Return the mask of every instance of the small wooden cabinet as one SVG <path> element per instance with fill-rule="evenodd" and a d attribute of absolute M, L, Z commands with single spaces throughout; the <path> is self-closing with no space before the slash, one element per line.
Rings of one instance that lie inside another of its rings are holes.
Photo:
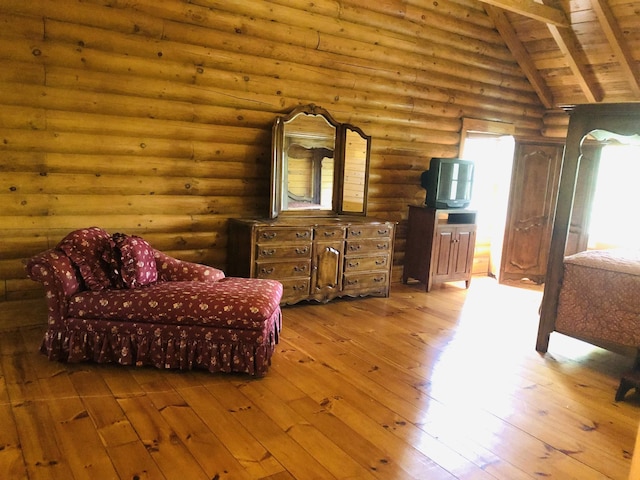
<path fill-rule="evenodd" d="M 339 217 L 293 217 L 269 219 L 231 219 L 229 227 L 229 257 L 227 270 L 229 275 L 256 278 L 268 278 L 280 281 L 284 287 L 282 304 L 291 304 L 306 300 L 326 301 L 342 296 L 389 295 L 395 226 L 393 222 L 380 221 L 362 217 L 337 216 Z"/>
<path fill-rule="evenodd" d="M 437 209 L 421 206 L 410 205 L 409 210 L 407 238 L 403 275 L 403 283 L 407 283 L 410 278 L 417 280 L 425 284 L 426 290 L 430 291 L 433 284 L 454 281 L 465 281 L 468 289 L 471 280 L 476 234 L 476 211 L 464 209 Z"/>

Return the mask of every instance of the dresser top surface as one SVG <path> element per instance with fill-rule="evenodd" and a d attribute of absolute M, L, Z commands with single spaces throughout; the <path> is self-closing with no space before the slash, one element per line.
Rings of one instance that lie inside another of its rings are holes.
<path fill-rule="evenodd" d="M 292 216 L 273 218 L 233 218 L 229 221 L 247 224 L 252 224 L 266 226 L 282 227 L 297 226 L 309 226 L 307 227 L 334 225 L 339 226 L 358 225 L 369 224 L 367 225 L 384 224 L 394 224 L 394 222 L 377 218 L 358 216 L 348 216 L 309 217 L 298 217 Z"/>

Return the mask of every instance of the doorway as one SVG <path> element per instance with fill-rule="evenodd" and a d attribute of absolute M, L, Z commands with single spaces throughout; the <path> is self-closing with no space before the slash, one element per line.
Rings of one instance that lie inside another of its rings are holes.
<path fill-rule="evenodd" d="M 474 120 L 463 122 L 460 152 L 460 157 L 474 161 L 475 167 L 472 201 L 469 208 L 477 210 L 477 227 L 476 248 L 473 274 L 484 274 L 497 278 L 499 274 L 507 212 L 515 143 L 513 132 L 513 125 L 494 122 Z"/>

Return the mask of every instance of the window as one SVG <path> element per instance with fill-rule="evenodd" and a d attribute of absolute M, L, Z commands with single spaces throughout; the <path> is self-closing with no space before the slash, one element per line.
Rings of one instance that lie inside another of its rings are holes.
<path fill-rule="evenodd" d="M 637 248 L 640 234 L 640 226 L 636 220 L 637 216 L 635 209 L 638 203 L 638 180 L 640 176 L 640 146 L 628 145 L 607 145 L 602 148 L 590 218 L 588 249 L 614 248 L 618 247 Z"/>

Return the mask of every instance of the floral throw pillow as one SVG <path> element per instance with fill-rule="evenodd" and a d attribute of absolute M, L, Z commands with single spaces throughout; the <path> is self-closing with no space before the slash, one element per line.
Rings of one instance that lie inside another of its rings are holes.
<path fill-rule="evenodd" d="M 103 259 L 105 252 L 109 250 L 109 241 L 110 237 L 108 233 L 99 227 L 91 227 L 74 231 L 70 233 L 58 244 L 58 248 L 64 251 L 78 269 L 85 284 L 90 290 L 102 290 L 107 288 L 111 288 L 112 284 L 110 273 L 109 263 Z"/>
<path fill-rule="evenodd" d="M 154 283 L 158 280 L 158 276 L 154 253 L 154 249 L 143 239 L 137 236 L 131 235 L 131 236 L 120 233 L 116 233 L 111 238 L 110 242 L 111 246 L 110 261 L 112 268 L 114 285 L 118 288 L 135 288 Z"/>

